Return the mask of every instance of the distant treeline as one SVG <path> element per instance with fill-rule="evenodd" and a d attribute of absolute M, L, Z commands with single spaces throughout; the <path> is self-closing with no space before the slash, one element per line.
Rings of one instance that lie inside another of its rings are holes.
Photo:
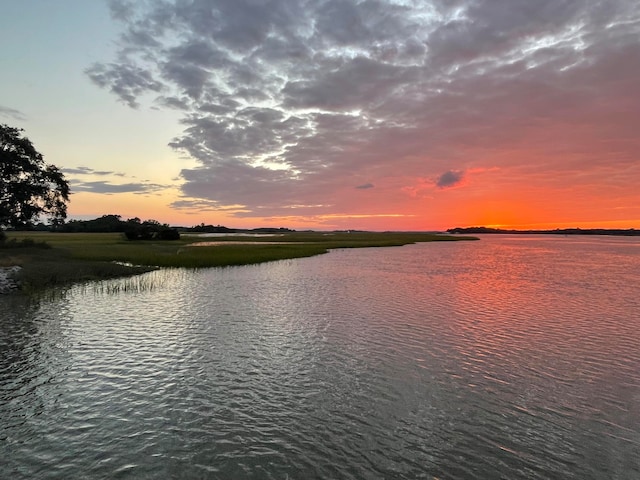
<path fill-rule="evenodd" d="M 72 220 L 54 225 L 46 225 L 42 223 L 24 226 L 21 230 L 44 231 L 52 231 L 70 233 L 105 233 L 122 232 L 129 240 L 148 239 L 154 239 L 171 240 L 180 238 L 180 232 L 187 233 L 223 233 L 232 234 L 236 233 L 267 234 L 287 233 L 296 231 L 286 228 L 276 228 L 234 229 L 219 225 L 208 225 L 202 224 L 191 227 L 172 227 L 167 224 L 162 224 L 155 220 L 142 220 L 136 217 L 124 220 L 120 215 L 109 214 L 90 220 Z"/>
<path fill-rule="evenodd" d="M 203 223 L 189 228 L 185 227 L 181 227 L 180 230 L 184 232 L 199 233 L 227 233 L 231 234 L 236 233 L 251 233 L 256 234 L 265 233 L 269 234 L 274 233 L 287 233 L 296 231 L 286 228 L 273 228 L 265 227 L 267 228 L 244 229 L 234 229 L 219 225 L 206 225 Z"/>
<path fill-rule="evenodd" d="M 122 220 L 121 215 L 104 215 L 100 217 L 92 220 L 71 220 L 61 225 L 56 226 L 55 231 L 74 233 L 101 233 L 122 232 L 128 240 L 149 240 L 153 239 L 162 240 L 176 240 L 180 239 L 180 234 L 178 230 L 155 220 L 151 220 L 141 221 L 138 217 Z"/>
<path fill-rule="evenodd" d="M 605 235 L 628 236 L 636 236 L 640 235 L 640 230 L 630 229 L 590 229 L 572 228 L 548 230 L 522 230 L 500 229 L 485 227 L 455 227 L 446 231 L 452 234 L 545 234 L 568 235 Z"/>

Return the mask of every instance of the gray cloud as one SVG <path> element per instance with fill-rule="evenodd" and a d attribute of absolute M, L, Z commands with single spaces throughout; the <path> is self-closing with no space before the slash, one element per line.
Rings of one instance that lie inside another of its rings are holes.
<path fill-rule="evenodd" d="M 464 176 L 464 172 L 460 171 L 455 171 L 451 170 L 446 172 L 441 175 L 436 182 L 436 185 L 440 188 L 445 188 L 452 187 L 460 183 Z"/>
<path fill-rule="evenodd" d="M 110 0 L 108 3 L 112 17 L 119 20 L 125 20 L 131 17 L 134 13 L 133 2 L 126 0 Z"/>
<path fill-rule="evenodd" d="M 70 184 L 73 192 L 86 192 L 106 194 L 127 193 L 147 194 L 157 192 L 166 188 L 166 186 L 148 183 L 133 183 L 115 184 L 105 181 L 88 181 L 84 182 L 71 179 Z"/>
<path fill-rule="evenodd" d="M 15 120 L 22 121 L 26 120 L 26 115 L 18 110 L 0 105 L 0 117 L 11 118 L 9 119 Z"/>
<path fill-rule="evenodd" d="M 640 143 L 636 134 L 640 116 L 640 4 L 623 0 L 468 0 L 423 2 L 323 0 L 264 0 L 207 0 L 152 2 L 110 1 L 111 13 L 124 27 L 115 61 L 95 64 L 86 71 L 91 80 L 134 108 L 146 102 L 183 112 L 184 129 L 169 145 L 192 156 L 200 165 L 182 172 L 184 194 L 216 206 L 245 205 L 247 212 L 276 214 L 295 208 L 348 210 L 350 192 L 366 178 L 377 184 L 388 177 L 438 178 L 436 185 L 443 188 L 460 182 L 462 170 L 490 166 L 568 171 L 595 165 L 628 165 L 636 161 Z M 500 151 L 535 153 L 538 165 L 519 163 L 521 155 L 500 155 Z"/>
<path fill-rule="evenodd" d="M 150 92 L 161 92 L 163 89 L 163 84 L 155 80 L 150 72 L 138 66 L 129 64 L 121 64 L 107 65 L 95 64 L 87 69 L 86 73 L 92 81 L 100 87 L 107 88 L 129 106 L 135 109 L 139 105 L 137 99 L 140 95 Z"/>
<path fill-rule="evenodd" d="M 120 172 L 106 171 L 102 171 L 96 170 L 92 168 L 83 166 L 72 168 L 67 167 L 63 168 L 63 172 L 68 175 L 83 175 L 106 176 L 124 176 L 124 173 Z"/>
<path fill-rule="evenodd" d="M 92 168 L 84 166 L 79 166 L 74 168 L 64 168 L 63 173 L 69 177 L 68 180 L 73 192 L 86 192 L 106 194 L 127 193 L 147 194 L 159 192 L 169 187 L 151 183 L 147 181 L 136 182 L 116 183 L 110 180 L 94 180 L 91 178 L 100 177 L 125 177 L 125 173 L 110 171 L 96 170 Z"/>
<path fill-rule="evenodd" d="M 371 183 L 364 183 L 366 184 L 359 185 L 354 188 L 358 189 L 369 189 L 374 188 L 374 185 Z"/>

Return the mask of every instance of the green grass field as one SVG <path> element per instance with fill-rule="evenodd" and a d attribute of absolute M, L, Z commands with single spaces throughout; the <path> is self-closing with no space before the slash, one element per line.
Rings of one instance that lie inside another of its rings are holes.
<path fill-rule="evenodd" d="M 7 232 L 7 245 L 14 241 L 19 244 L 24 240 L 36 242 L 36 245 L 18 248 L 0 248 L 0 267 L 18 265 L 23 267 L 18 277 L 25 289 L 40 289 L 49 286 L 132 275 L 164 267 L 203 268 L 253 264 L 277 260 L 314 256 L 336 248 L 353 248 L 398 246 L 419 242 L 467 240 L 474 238 L 433 234 L 392 232 L 386 233 L 365 232 L 347 233 L 297 232 L 274 236 L 242 236 L 204 237 L 184 234 L 179 241 L 126 241 L 120 233 L 90 233 Z M 192 246 L 195 242 L 212 241 L 223 243 L 215 246 Z M 53 248 L 38 248 L 38 242 L 43 242 Z"/>

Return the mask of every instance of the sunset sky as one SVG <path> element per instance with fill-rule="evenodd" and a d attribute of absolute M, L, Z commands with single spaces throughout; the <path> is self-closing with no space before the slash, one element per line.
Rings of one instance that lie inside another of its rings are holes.
<path fill-rule="evenodd" d="M 250 228 L 268 226 L 307 229 L 438 230 L 459 226 L 485 225 L 519 228 L 593 227 L 640 228 L 640 1 L 624 0 L 150 0 L 23 0 L 3 3 L 0 19 L 0 122 L 22 128 L 48 162 L 62 168 L 73 190 L 69 218 L 93 218 L 109 213 L 187 226 L 203 223 Z"/>

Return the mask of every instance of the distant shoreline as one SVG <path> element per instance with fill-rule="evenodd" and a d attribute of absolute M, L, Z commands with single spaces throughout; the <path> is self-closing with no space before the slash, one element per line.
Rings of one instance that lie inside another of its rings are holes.
<path fill-rule="evenodd" d="M 448 229 L 446 233 L 453 234 L 543 234 L 566 235 L 598 235 L 621 236 L 640 236 L 640 231 L 632 228 L 628 229 L 591 229 L 571 228 L 547 230 L 523 230 L 501 229 L 486 227 L 455 227 L 457 228 Z"/>

